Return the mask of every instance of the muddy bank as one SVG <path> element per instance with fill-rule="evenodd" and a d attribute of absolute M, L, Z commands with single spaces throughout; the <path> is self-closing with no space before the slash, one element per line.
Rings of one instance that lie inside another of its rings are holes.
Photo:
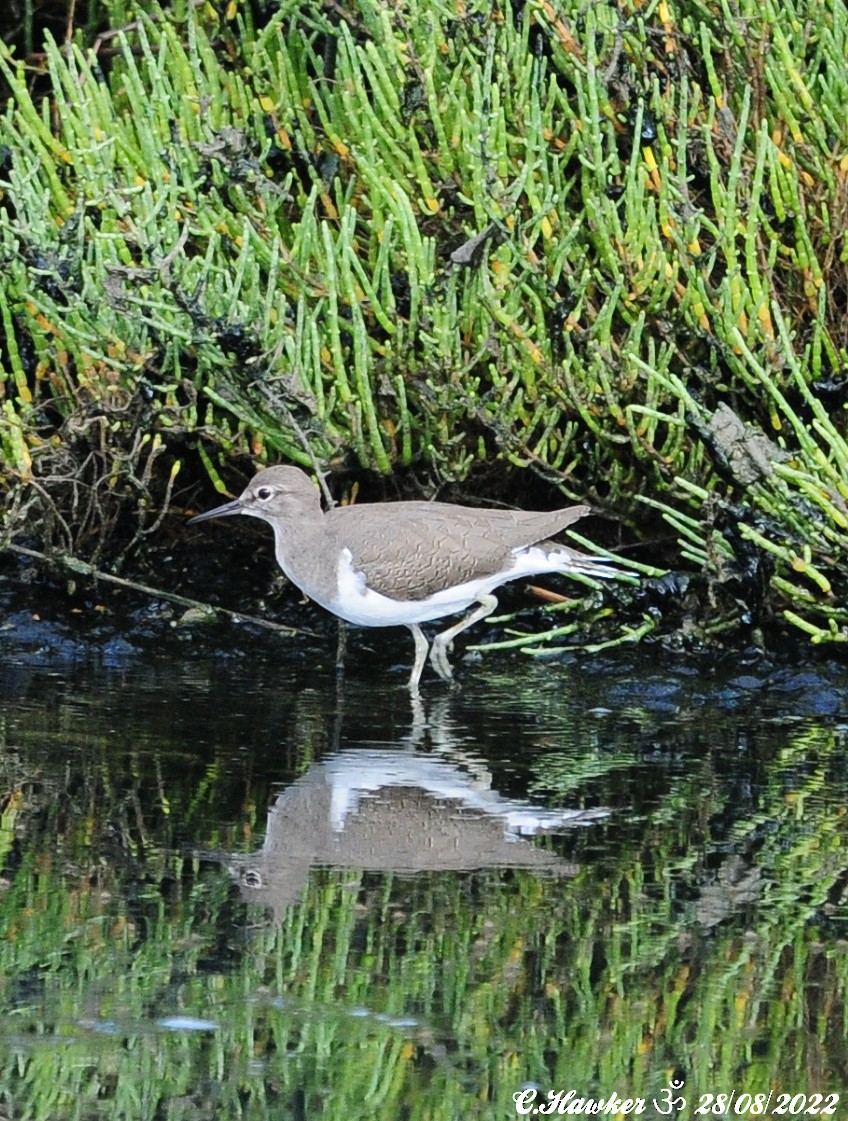
<path fill-rule="evenodd" d="M 69 581 L 45 575 L 42 565 L 6 553 L 0 576 L 0 655 L 7 666 L 51 666 L 58 669 L 87 665 L 104 672 L 130 672 L 161 657 L 219 664 L 228 660 L 273 659 L 303 675 L 334 673 L 338 634 L 337 620 L 303 598 L 276 573 L 269 548 L 261 545 L 221 578 L 220 559 L 206 551 L 182 548 L 161 556 L 156 567 L 136 574 L 150 580 L 167 569 L 170 587 L 188 596 L 192 591 L 205 596 L 206 603 L 237 609 L 277 625 L 278 630 L 232 617 L 219 617 L 128 588 L 86 580 Z M 544 662 L 553 676 L 559 666 L 581 667 L 591 684 L 586 703 L 593 708 L 632 706 L 659 716 L 696 710 L 706 699 L 731 711 L 789 709 L 799 715 L 836 715 L 848 705 L 848 668 L 833 658 L 797 645 L 781 653 L 741 644 L 731 649 L 685 647 L 679 633 L 598 653 L 565 649 L 545 655 Z M 546 618 L 523 587 L 517 584 L 501 590 L 499 614 L 520 612 L 514 623 L 477 626 L 456 650 L 459 682 L 467 675 L 506 674 L 527 658 L 519 652 L 464 653 L 466 645 L 494 642 L 517 625 L 529 632 L 545 628 Z M 345 674 L 349 686 L 365 676 L 380 675 L 388 690 L 403 690 L 411 654 L 408 632 L 403 628 L 348 628 Z M 434 697 L 441 692 L 440 682 L 425 677 L 426 692 Z"/>

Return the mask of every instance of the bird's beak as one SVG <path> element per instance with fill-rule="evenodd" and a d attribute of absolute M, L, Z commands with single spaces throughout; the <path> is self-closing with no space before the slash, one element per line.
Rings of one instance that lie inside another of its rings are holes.
<path fill-rule="evenodd" d="M 210 519 L 236 515 L 243 513 L 243 506 L 240 499 L 236 499 L 211 510 L 192 517 L 187 523 L 189 525 Z"/>

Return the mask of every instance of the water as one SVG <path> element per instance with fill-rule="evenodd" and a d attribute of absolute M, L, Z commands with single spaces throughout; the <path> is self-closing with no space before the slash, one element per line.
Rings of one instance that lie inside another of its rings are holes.
<path fill-rule="evenodd" d="M 643 1098 L 653 1118 L 672 1077 L 684 1082 L 674 1116 L 832 1115 L 825 1095 L 846 1092 L 846 1039 L 846 698 L 843 670 L 778 668 L 754 657 L 727 667 L 652 661 L 649 650 L 561 663 L 499 653 L 460 668 L 464 689 L 455 695 L 430 680 L 417 707 L 403 690 L 408 635 L 352 636 L 344 683 L 332 671 L 326 634 L 307 645 L 238 632 L 158 632 L 155 641 L 81 633 L 21 616 L 4 632 L 0 746 L 0 1115 L 41 1119 L 314 1118 L 502 1118 L 542 1104 L 549 1091 L 587 1098 Z"/>

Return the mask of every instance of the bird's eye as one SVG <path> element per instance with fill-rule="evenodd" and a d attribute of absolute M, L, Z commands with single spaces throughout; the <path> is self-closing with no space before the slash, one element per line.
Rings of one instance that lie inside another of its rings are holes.
<path fill-rule="evenodd" d="M 273 488 L 266 486 L 261 486 L 256 493 L 260 501 L 267 501 L 273 496 Z"/>

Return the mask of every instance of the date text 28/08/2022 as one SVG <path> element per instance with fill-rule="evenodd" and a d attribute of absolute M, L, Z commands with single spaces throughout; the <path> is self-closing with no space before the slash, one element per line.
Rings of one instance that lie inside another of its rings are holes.
<path fill-rule="evenodd" d="M 826 1117 L 834 1114 L 839 1101 L 839 1093 L 754 1093 L 734 1091 L 726 1093 L 702 1093 L 698 1097 L 692 1113 L 701 1116 L 731 1115 L 738 1117 L 789 1116 Z M 616 1093 L 600 1098 L 582 1097 L 575 1089 L 550 1091 L 543 1098 L 538 1088 L 528 1087 L 513 1094 L 517 1115 L 617 1115 L 642 1114 L 647 1108 L 646 1100 L 638 1097 L 624 1098 Z M 651 1104 L 658 1114 L 668 1116 L 678 1113 L 687 1107 L 687 1099 L 676 1092 L 684 1086 L 683 1082 L 672 1081 Z"/>

